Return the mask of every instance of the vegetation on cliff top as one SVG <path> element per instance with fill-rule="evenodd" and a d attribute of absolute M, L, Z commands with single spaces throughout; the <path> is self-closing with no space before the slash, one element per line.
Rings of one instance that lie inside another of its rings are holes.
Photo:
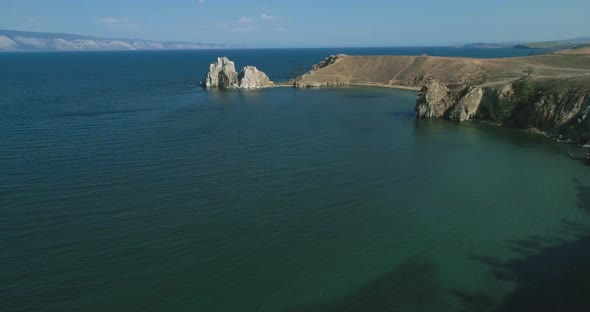
<path fill-rule="evenodd" d="M 544 131 L 552 137 L 569 142 L 581 144 L 590 144 L 590 75 L 558 78 L 536 78 L 528 71 L 525 77 L 502 85 L 486 86 L 467 86 L 460 89 L 449 89 L 441 83 L 435 80 L 430 80 L 418 95 L 416 110 L 418 118 L 442 118 L 459 121 L 473 119 L 492 122 L 514 128 Z"/>
<path fill-rule="evenodd" d="M 528 106 L 532 105 L 532 98 L 537 88 L 536 84 L 528 76 L 522 79 L 512 83 L 513 91 L 512 99 L 505 101 L 498 101 L 498 104 L 490 107 L 489 118 L 495 122 L 506 123 L 513 123 L 515 119 L 512 117 L 526 110 Z M 526 125 L 520 125 L 524 127 Z"/>
<path fill-rule="evenodd" d="M 433 78 L 449 86 L 459 86 L 495 83 L 503 84 L 523 77 L 523 71 L 532 68 L 538 77 L 559 78 L 590 74 L 590 58 L 586 55 L 555 54 L 524 57 L 485 59 L 479 59 L 459 57 L 409 56 L 347 56 L 330 65 L 300 77 L 301 86 L 322 86 L 348 84 L 366 84 L 386 86 L 399 86 L 419 88 L 429 78 Z"/>

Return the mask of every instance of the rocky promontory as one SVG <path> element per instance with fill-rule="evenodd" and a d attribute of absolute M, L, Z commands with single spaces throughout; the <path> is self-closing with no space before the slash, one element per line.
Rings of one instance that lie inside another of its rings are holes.
<path fill-rule="evenodd" d="M 585 145 L 590 144 L 590 55 L 584 54 L 585 50 L 577 50 L 575 54 L 551 54 L 522 57 L 484 59 L 460 57 L 412 56 L 360 56 L 332 55 L 313 67 L 311 71 L 295 79 L 294 85 L 299 88 L 356 85 L 401 88 L 420 90 L 417 97 L 415 109 L 418 118 L 441 118 L 457 121 L 476 120 L 546 134 L 558 140 Z"/>
<path fill-rule="evenodd" d="M 490 122 L 520 129 L 527 129 L 543 132 L 558 140 L 585 145 L 590 144 L 590 75 L 557 79 L 535 79 L 527 77 L 509 83 L 493 86 L 469 86 L 461 88 L 451 88 L 434 79 L 429 79 L 424 85 L 418 94 L 415 109 L 417 118 L 440 118 L 457 121 L 476 120 Z"/>
<path fill-rule="evenodd" d="M 477 120 L 546 134 L 558 140 L 585 145 L 590 144 L 590 62 L 587 55 L 544 55 L 515 58 L 483 59 L 421 56 L 350 56 L 338 54 L 327 57 L 305 74 L 278 86 L 294 86 L 298 88 L 349 85 L 362 85 L 414 89 L 418 91 L 415 108 L 417 118 L 441 118 L 456 121 Z M 202 85 L 207 88 L 224 88 L 243 89 L 262 88 L 274 85 L 265 73 L 252 66 L 245 66 L 238 75 L 234 62 L 225 57 L 218 57 L 217 62 L 212 63 Z"/>
<path fill-rule="evenodd" d="M 524 57 L 502 58 L 488 58 L 446 57 L 422 55 L 418 56 L 388 55 L 334 55 L 326 58 L 313 67 L 311 71 L 296 78 L 295 87 L 313 87 L 351 85 L 362 85 L 414 89 L 418 90 L 428 79 L 433 78 L 450 87 L 513 81 L 523 77 L 525 71 L 532 70 L 536 76 L 559 78 L 590 74 L 590 58 L 586 55 L 573 55 L 558 54 L 554 55 L 539 55 Z"/>
<path fill-rule="evenodd" d="M 225 57 L 218 57 L 217 62 L 210 64 L 209 71 L 201 83 L 202 87 L 209 88 L 244 89 L 251 89 L 268 87 L 272 85 L 273 83 L 265 73 L 252 66 L 247 66 L 242 69 L 239 74 L 236 71 L 234 62 Z"/>
<path fill-rule="evenodd" d="M 313 72 L 321 69 L 331 65 L 333 64 L 340 59 L 347 56 L 348 55 L 342 54 L 337 54 L 335 55 L 331 55 L 327 57 L 319 63 L 312 66 L 312 68 L 311 72 Z"/>

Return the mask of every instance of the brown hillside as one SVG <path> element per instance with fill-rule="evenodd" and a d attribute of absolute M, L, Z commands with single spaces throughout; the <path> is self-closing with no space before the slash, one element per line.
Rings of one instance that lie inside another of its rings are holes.
<path fill-rule="evenodd" d="M 511 81 L 525 76 L 524 71 L 531 66 L 535 77 L 571 77 L 590 74 L 590 58 L 578 55 L 543 55 L 541 56 L 510 58 L 483 59 L 452 57 L 412 56 L 346 56 L 339 59 L 333 64 L 302 76 L 299 81 L 299 87 L 352 84 L 391 86 L 419 87 L 427 78 L 434 78 L 448 85 L 478 84 Z"/>
<path fill-rule="evenodd" d="M 585 47 L 574 49 L 563 50 L 558 52 L 560 54 L 580 55 L 590 55 L 590 45 L 589 47 Z"/>

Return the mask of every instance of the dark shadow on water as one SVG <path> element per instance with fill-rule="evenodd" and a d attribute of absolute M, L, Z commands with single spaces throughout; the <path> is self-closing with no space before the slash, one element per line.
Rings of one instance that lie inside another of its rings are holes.
<path fill-rule="evenodd" d="M 574 182 L 576 185 L 578 197 L 578 208 L 579 208 L 588 212 L 590 212 L 590 186 L 586 186 L 582 184 L 581 183 L 577 178 Z"/>
<path fill-rule="evenodd" d="M 471 260 L 483 263 L 489 267 L 491 275 L 497 279 L 515 283 L 516 287 L 500 304 L 491 307 L 485 294 L 451 291 L 455 296 L 460 299 L 465 311 L 531 312 L 558 311 L 577 312 L 590 311 L 590 227 L 571 220 L 562 220 L 560 228 L 552 234 L 562 238 L 541 238 L 537 236 L 530 236 L 523 239 L 516 239 L 508 242 L 508 248 L 517 252 L 520 256 L 516 260 L 505 261 L 486 256 L 472 256 Z M 576 184 L 579 208 L 590 212 L 590 187 L 581 185 L 577 180 Z"/>
<path fill-rule="evenodd" d="M 590 235 L 581 239 L 556 246 L 542 249 L 538 254 L 506 263 L 504 267 L 514 273 L 518 285 L 515 291 L 499 306 L 498 311 L 590 311 Z"/>
<path fill-rule="evenodd" d="M 450 133 L 467 134 L 496 141 L 502 144 L 508 144 L 520 148 L 537 148 L 541 147 L 545 149 L 557 152 L 567 156 L 566 152 L 563 145 L 559 144 L 544 136 L 537 134 L 528 133 L 515 129 L 493 125 L 486 124 L 475 122 L 459 122 L 440 119 L 416 119 L 415 127 L 416 127 L 417 138 L 422 139 L 429 139 L 429 137 L 439 136 L 442 133 Z"/>
<path fill-rule="evenodd" d="M 568 156 L 572 159 L 580 162 L 584 164 L 585 165 L 590 166 L 590 149 L 588 148 L 584 148 L 575 146 L 572 146 L 568 147 Z"/>
<path fill-rule="evenodd" d="M 486 295 L 482 294 L 470 294 L 466 292 L 454 289 L 452 289 L 448 292 L 462 301 L 463 305 L 463 311 L 486 311 L 490 309 L 494 304 L 491 298 Z"/>
<path fill-rule="evenodd" d="M 293 307 L 285 310 L 289 312 L 311 312 L 372 311 L 428 311 L 440 305 L 436 303 L 441 292 L 436 279 L 437 267 L 431 259 L 421 256 L 414 256 L 407 259 L 391 272 L 387 273 L 363 286 L 356 291 L 338 300 L 330 302 L 321 302 Z"/>
<path fill-rule="evenodd" d="M 423 256 L 409 257 L 393 270 L 364 285 L 355 291 L 339 299 L 290 307 L 286 312 L 395 311 L 412 311 L 527 312 L 547 312 L 551 311 L 582 312 L 590 311 L 590 227 L 576 221 L 563 219 L 557 229 L 547 233 L 547 237 L 533 235 L 508 241 L 505 247 L 516 252 L 517 257 L 512 260 L 504 260 L 492 256 L 476 255 L 470 256 L 471 260 L 485 265 L 489 270 L 490 276 L 497 281 L 503 281 L 514 285 L 514 289 L 499 301 L 486 293 L 474 292 L 467 289 L 446 289 L 438 278 L 438 268 L 431 258 Z M 590 202 L 590 187 L 582 185 L 579 181 L 575 181 L 579 208 L 589 212 Z M 449 295 L 457 300 L 458 307 L 451 307 L 445 300 Z"/>

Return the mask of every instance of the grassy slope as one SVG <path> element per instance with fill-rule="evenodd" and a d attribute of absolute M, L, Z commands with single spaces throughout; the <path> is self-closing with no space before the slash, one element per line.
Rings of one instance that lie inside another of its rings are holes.
<path fill-rule="evenodd" d="M 586 55 L 562 54 L 556 55 L 542 55 L 527 57 L 527 61 L 532 63 L 545 65 L 546 66 L 559 67 L 564 68 L 583 69 L 590 70 L 590 56 Z"/>
<path fill-rule="evenodd" d="M 574 49 L 564 50 L 557 52 L 560 54 L 564 54 L 583 55 L 590 55 L 590 46 L 587 46 L 583 47 Z"/>
<path fill-rule="evenodd" d="M 531 48 L 548 49 L 569 49 L 584 46 L 588 46 L 590 43 L 590 37 L 580 38 L 567 40 L 549 41 L 528 43 L 525 45 Z"/>
<path fill-rule="evenodd" d="M 536 79 L 535 82 L 536 87 L 539 89 L 551 92 L 566 92 L 568 91 L 582 93 L 590 93 L 590 75 L 585 76 L 570 77 L 558 79 L 552 78 L 548 78 Z"/>
<path fill-rule="evenodd" d="M 526 75 L 522 72 L 531 65 L 534 69 L 534 76 L 560 78 L 590 74 L 590 58 L 586 55 L 563 55 L 546 55 L 512 58 L 485 59 L 421 56 L 348 56 L 341 59 L 332 65 L 302 77 L 301 81 L 305 84 L 325 84 L 339 82 L 385 85 L 420 86 L 425 78 L 435 78 L 447 84 L 475 84 L 508 81 L 520 78 Z"/>

